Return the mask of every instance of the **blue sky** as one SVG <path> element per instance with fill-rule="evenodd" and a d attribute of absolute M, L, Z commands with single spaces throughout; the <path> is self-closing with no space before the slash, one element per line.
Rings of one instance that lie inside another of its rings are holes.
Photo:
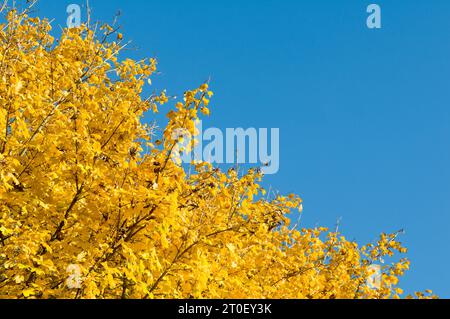
<path fill-rule="evenodd" d="M 431 288 L 442 297 L 450 297 L 449 247 L 450 237 L 450 2 L 445 0 L 373 1 L 381 6 L 383 29 L 370 31 L 366 26 L 366 7 L 372 2 L 357 0 L 259 1 L 161 1 L 90 0 L 94 19 L 109 23 L 119 8 L 122 13 L 120 20 L 126 39 L 132 40 L 134 49 L 125 53 L 131 58 L 158 57 L 161 74 L 153 79 L 156 88 L 166 88 L 170 94 L 178 95 L 211 77 L 211 86 L 215 92 L 212 115 L 203 125 L 222 128 L 233 127 L 281 128 L 281 168 L 278 174 L 266 178 L 265 183 L 282 192 L 300 194 L 305 201 L 302 222 L 304 226 L 333 226 L 342 217 L 341 230 L 348 238 L 363 243 L 374 240 L 382 232 L 407 231 L 401 240 L 409 247 L 412 269 L 401 283 L 407 292 Z M 65 25 L 65 9 L 68 4 L 85 2 L 74 0 L 66 1 L 40 0 L 39 15 L 56 19 L 54 25 Z"/>

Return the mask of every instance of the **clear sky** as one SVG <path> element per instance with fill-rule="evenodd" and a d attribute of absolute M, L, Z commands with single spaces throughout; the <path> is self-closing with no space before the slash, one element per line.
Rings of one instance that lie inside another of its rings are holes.
<path fill-rule="evenodd" d="M 265 183 L 284 193 L 298 193 L 305 200 L 302 226 L 333 226 L 342 217 L 341 230 L 348 238 L 363 243 L 374 240 L 382 231 L 391 232 L 406 229 L 402 241 L 409 247 L 412 269 L 401 284 L 407 292 L 431 288 L 442 297 L 450 297 L 450 165 L 450 0 L 371 1 L 347 0 L 270 1 L 266 0 L 187 1 L 163 0 L 90 0 L 94 19 L 109 23 L 119 8 L 122 13 L 120 21 L 126 39 L 133 41 L 134 49 L 125 53 L 131 58 L 158 57 L 161 74 L 152 80 L 157 88 L 166 88 L 169 94 L 178 95 L 200 84 L 211 76 L 211 87 L 215 92 L 212 115 L 203 125 L 222 128 L 233 127 L 281 128 L 281 164 L 279 173 L 266 178 Z M 82 0 L 40 0 L 39 15 L 56 19 L 54 25 L 65 25 L 67 4 L 84 4 Z M 366 25 L 366 8 L 372 2 L 382 7 L 382 30 L 369 30 Z"/>

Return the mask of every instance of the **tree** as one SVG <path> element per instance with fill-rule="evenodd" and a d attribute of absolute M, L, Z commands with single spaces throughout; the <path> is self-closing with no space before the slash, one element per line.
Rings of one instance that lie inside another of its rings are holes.
<path fill-rule="evenodd" d="M 208 103 L 212 95 L 206 82 L 197 89 L 186 92 L 182 101 L 168 115 L 169 123 L 158 141 L 151 127 L 142 121 L 145 112 L 157 112 L 159 106 L 170 101 L 164 92 L 144 99 L 142 90 L 157 67 L 154 59 L 139 61 L 118 58 L 123 47 L 122 36 L 112 26 L 104 25 L 96 32 L 88 25 L 65 30 L 57 41 L 52 36 L 50 23 L 12 8 L 0 28 L 0 298 L 390 298 L 399 296 L 398 279 L 410 265 L 406 258 L 383 267 L 381 285 L 374 290 L 366 284 L 373 268 L 383 257 L 407 252 L 397 240 L 397 234 L 383 234 L 377 243 L 361 247 L 339 234 L 322 228 L 300 230 L 290 224 L 289 213 L 302 209 L 302 200 L 296 195 L 267 197 L 260 183 L 261 173 L 254 169 L 243 175 L 233 170 L 223 172 L 207 163 L 193 163 L 190 174 L 171 159 L 174 151 L 190 151 L 178 148 L 181 137 L 173 133 L 181 127 L 195 136 L 195 123 L 202 113 L 209 113 Z"/>

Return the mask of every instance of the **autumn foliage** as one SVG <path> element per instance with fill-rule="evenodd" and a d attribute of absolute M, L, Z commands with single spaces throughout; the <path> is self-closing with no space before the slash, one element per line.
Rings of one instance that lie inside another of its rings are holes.
<path fill-rule="evenodd" d="M 223 172 L 207 163 L 193 163 L 188 171 L 171 158 L 173 153 L 182 151 L 175 130 L 182 128 L 196 135 L 195 123 L 201 114 L 209 114 L 209 101 L 212 96 L 207 83 L 187 93 L 168 114 L 169 122 L 160 136 L 142 118 L 170 101 L 164 93 L 144 97 L 143 88 L 150 85 L 149 77 L 156 71 L 156 60 L 135 61 L 119 58 L 119 53 L 125 45 L 120 34 L 111 26 L 65 29 L 59 39 L 53 39 L 49 21 L 30 17 L 24 12 L 10 10 L 0 29 L 0 298 L 393 298 L 403 293 L 396 284 L 410 264 L 406 259 L 383 265 L 381 286 L 376 289 L 367 285 L 373 264 L 381 264 L 381 259 L 395 260 L 394 253 L 406 253 L 395 235 L 383 234 L 378 242 L 362 247 L 327 229 L 303 229 L 289 223 L 291 211 L 303 209 L 299 196 L 276 196 L 266 193 L 260 184 L 261 174 L 257 169 L 242 174 L 234 170 Z"/>

